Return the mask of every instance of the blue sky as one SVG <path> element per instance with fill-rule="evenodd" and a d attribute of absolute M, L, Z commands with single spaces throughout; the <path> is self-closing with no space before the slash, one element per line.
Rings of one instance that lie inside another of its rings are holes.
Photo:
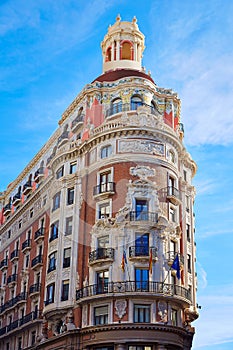
<path fill-rule="evenodd" d="M 0 138 L 0 191 L 4 190 L 9 182 L 13 180 L 42 146 L 57 127 L 57 123 L 64 110 L 85 85 L 102 73 L 102 61 L 100 45 L 109 25 L 115 22 L 116 15 L 120 12 L 122 20 L 132 20 L 133 16 L 137 16 L 139 27 L 146 37 L 146 49 L 144 53 L 143 64 L 151 73 L 157 85 L 177 91 L 182 101 L 182 120 L 185 126 L 185 144 L 198 165 L 198 172 L 193 182 L 197 189 L 196 206 L 196 226 L 198 289 L 198 302 L 202 307 L 199 320 L 195 321 L 196 333 L 193 349 L 229 350 L 233 348 L 233 274 L 232 270 L 233 224 L 233 188 L 232 184 L 233 164 L 233 97 L 233 47 L 232 43 L 233 31 L 233 2 L 229 0 L 156 0 L 152 1 L 100 0 L 83 1 L 61 0 L 39 0 L 35 1 L 17 0 L 1 0 L 0 5 L 0 114 L 1 121 Z"/>

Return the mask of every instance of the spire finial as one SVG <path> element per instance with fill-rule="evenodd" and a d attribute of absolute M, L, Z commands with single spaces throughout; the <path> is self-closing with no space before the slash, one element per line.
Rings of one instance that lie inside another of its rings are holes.
<path fill-rule="evenodd" d="M 116 18 L 116 21 L 119 22 L 120 22 L 121 18 L 119 13 Z"/>
<path fill-rule="evenodd" d="M 136 16 L 134 16 L 132 22 L 134 24 L 138 23 L 137 22 L 137 20 Z"/>

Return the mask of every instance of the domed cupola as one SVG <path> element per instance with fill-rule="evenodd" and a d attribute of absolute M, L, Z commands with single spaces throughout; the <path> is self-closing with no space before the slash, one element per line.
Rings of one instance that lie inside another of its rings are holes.
<path fill-rule="evenodd" d="M 142 58 L 142 54 L 144 50 L 144 36 L 139 30 L 136 17 L 133 18 L 132 22 L 121 21 L 119 14 L 114 25 L 108 27 L 108 32 L 105 36 L 101 44 L 102 49 L 103 61 L 103 73 L 107 72 L 111 70 L 122 69 L 127 69 L 142 70 L 142 66 L 141 64 Z"/>

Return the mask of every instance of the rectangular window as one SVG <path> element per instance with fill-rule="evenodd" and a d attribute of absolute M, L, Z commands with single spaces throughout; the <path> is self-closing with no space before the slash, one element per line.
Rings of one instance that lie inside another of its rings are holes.
<path fill-rule="evenodd" d="M 189 196 L 186 195 L 185 197 L 186 207 L 186 211 L 189 212 L 190 210 L 190 200 Z"/>
<path fill-rule="evenodd" d="M 109 236 L 102 236 L 104 237 L 99 237 L 97 241 L 97 244 L 98 248 L 108 248 L 109 246 Z"/>
<path fill-rule="evenodd" d="M 74 203 L 74 188 L 71 188 L 67 189 L 67 205 L 70 205 Z"/>
<path fill-rule="evenodd" d="M 63 268 L 70 267 L 71 253 L 71 248 L 66 248 L 64 249 L 63 262 Z"/>
<path fill-rule="evenodd" d="M 69 296 L 69 280 L 66 280 L 62 281 L 62 288 L 61 301 L 65 301 L 68 300 Z"/>
<path fill-rule="evenodd" d="M 58 238 L 59 232 L 59 221 L 54 222 L 51 226 L 50 231 L 50 236 L 49 240 L 50 242 Z"/>
<path fill-rule="evenodd" d="M 46 297 L 46 305 L 47 305 L 54 302 L 55 287 L 55 283 L 53 283 L 47 286 Z"/>
<path fill-rule="evenodd" d="M 101 158 L 103 159 L 109 157 L 112 153 L 112 146 L 110 145 L 106 145 L 108 146 L 104 146 L 101 150 Z"/>
<path fill-rule="evenodd" d="M 32 331 L 31 334 L 31 346 L 33 346 L 36 342 L 36 331 Z"/>
<path fill-rule="evenodd" d="M 110 204 L 108 201 L 107 203 L 101 204 L 99 205 L 98 212 L 98 219 L 102 219 L 110 217 Z"/>
<path fill-rule="evenodd" d="M 73 217 L 67 217 L 66 220 L 66 224 L 65 228 L 66 226 L 65 231 L 65 235 L 71 235 L 72 233 L 72 225 Z"/>
<path fill-rule="evenodd" d="M 149 323 L 150 321 L 150 305 L 143 305 L 135 304 L 134 307 L 134 322 L 139 323 L 144 322 Z"/>
<path fill-rule="evenodd" d="M 146 200 L 140 200 L 136 199 L 136 203 L 135 207 L 136 211 L 136 220 L 147 220 L 148 218 L 148 201 Z"/>
<path fill-rule="evenodd" d="M 25 256 L 25 268 L 28 268 L 29 267 L 29 263 L 30 255 L 28 254 L 26 255 Z"/>
<path fill-rule="evenodd" d="M 96 278 L 97 276 L 97 292 L 101 294 L 102 293 L 106 293 L 108 290 L 109 275 L 109 271 L 107 270 L 103 271 L 101 271 L 97 273 Z"/>
<path fill-rule="evenodd" d="M 61 194 L 59 191 L 53 198 L 53 205 L 52 209 L 53 211 L 59 208 L 60 206 L 60 200 Z"/>
<path fill-rule="evenodd" d="M 58 179 L 62 177 L 64 173 L 64 166 L 63 166 L 59 168 L 56 173 L 56 179 Z"/>
<path fill-rule="evenodd" d="M 107 171 L 102 173 L 101 173 L 99 177 L 99 193 L 102 193 L 109 192 L 113 191 L 112 174 L 111 171 Z"/>
<path fill-rule="evenodd" d="M 148 256 L 149 254 L 149 234 L 144 234 L 136 233 L 135 236 L 135 256 Z"/>
<path fill-rule="evenodd" d="M 149 269 L 143 269 L 137 268 L 136 267 L 135 272 L 136 290 L 139 291 L 148 291 L 149 289 Z"/>
<path fill-rule="evenodd" d="M 55 270 L 56 269 L 57 253 L 58 252 L 54 252 L 49 255 L 48 269 L 47 271 L 48 273 Z"/>
<path fill-rule="evenodd" d="M 32 207 L 30 210 L 30 218 L 32 218 L 34 214 L 34 211 Z"/>
<path fill-rule="evenodd" d="M 184 181 L 187 181 L 187 171 L 185 170 L 183 171 Z"/>
<path fill-rule="evenodd" d="M 187 264 L 188 272 L 191 273 L 191 256 L 189 253 L 187 256 Z"/>
<path fill-rule="evenodd" d="M 178 324 L 178 313 L 176 309 L 172 309 L 171 312 L 171 322 L 172 326 L 177 326 Z"/>
<path fill-rule="evenodd" d="M 107 324 L 108 322 L 108 307 L 106 304 L 105 306 L 95 307 L 94 310 L 94 324 L 96 325 L 100 325 Z"/>
<path fill-rule="evenodd" d="M 74 163 L 70 163 L 70 169 L 69 173 L 72 174 L 74 174 L 76 171 L 77 167 L 77 163 L 75 161 Z"/>
<path fill-rule="evenodd" d="M 190 225 L 188 224 L 186 224 L 186 233 L 187 241 L 190 242 L 191 240 Z"/>

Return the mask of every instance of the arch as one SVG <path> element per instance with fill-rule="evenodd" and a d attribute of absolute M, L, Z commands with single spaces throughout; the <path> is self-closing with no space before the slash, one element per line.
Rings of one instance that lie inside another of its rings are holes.
<path fill-rule="evenodd" d="M 130 105 L 131 103 L 131 110 L 137 110 L 138 107 L 143 105 L 143 98 L 139 95 L 133 95 L 131 98 Z"/>
<path fill-rule="evenodd" d="M 121 98 L 118 97 L 116 98 L 115 99 L 111 101 L 111 115 L 114 114 L 118 113 L 122 111 L 122 102 Z"/>
<path fill-rule="evenodd" d="M 121 52 L 120 59 L 125 60 L 133 60 L 133 46 L 132 42 L 128 41 L 124 41 L 122 42 L 121 43 Z"/>
<path fill-rule="evenodd" d="M 106 51 L 105 63 L 106 62 L 111 61 L 112 57 L 112 48 L 110 47 L 108 47 Z"/>

